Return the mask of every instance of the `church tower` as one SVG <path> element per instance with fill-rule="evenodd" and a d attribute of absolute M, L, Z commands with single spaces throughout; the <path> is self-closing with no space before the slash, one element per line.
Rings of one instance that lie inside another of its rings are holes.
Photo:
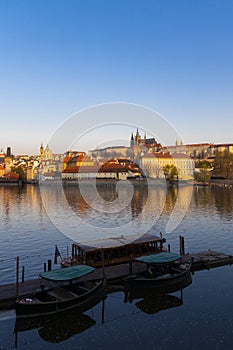
<path fill-rule="evenodd" d="M 43 143 L 41 143 L 40 150 L 40 158 L 42 161 L 44 154 L 44 150 Z"/>
<path fill-rule="evenodd" d="M 137 131 L 135 137 L 135 142 L 137 146 L 138 144 L 139 146 L 140 142 L 141 137 L 139 133 L 138 129 L 137 127 Z"/>
<path fill-rule="evenodd" d="M 134 138 L 133 133 L 131 134 L 130 147 L 133 147 L 134 145 Z"/>

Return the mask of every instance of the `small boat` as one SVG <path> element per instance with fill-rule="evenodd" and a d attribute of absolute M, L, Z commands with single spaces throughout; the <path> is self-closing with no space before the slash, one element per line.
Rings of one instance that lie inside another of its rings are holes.
<path fill-rule="evenodd" d="M 94 301 L 98 296 L 99 293 L 104 294 L 104 280 L 94 281 L 84 281 L 74 282 L 75 280 L 87 275 L 95 270 L 93 267 L 82 265 L 78 265 L 65 269 L 61 269 L 45 272 L 40 274 L 40 278 L 57 283 L 55 287 L 40 290 L 25 296 L 21 297 L 16 300 L 15 307 L 17 317 L 32 317 L 42 315 L 50 315 L 75 308 L 81 313 L 90 307 L 87 306 Z M 58 283 L 64 283 L 61 285 Z"/>
<path fill-rule="evenodd" d="M 157 292 L 166 293 L 171 293 L 177 290 L 183 288 L 192 283 L 191 272 L 190 274 L 191 263 L 187 262 L 183 263 L 180 255 L 168 252 L 163 252 L 156 254 L 152 254 L 133 259 L 138 262 L 146 264 L 147 268 L 141 272 L 137 274 L 130 275 L 124 279 L 127 288 L 134 287 L 143 288 L 149 288 L 153 287 Z"/>

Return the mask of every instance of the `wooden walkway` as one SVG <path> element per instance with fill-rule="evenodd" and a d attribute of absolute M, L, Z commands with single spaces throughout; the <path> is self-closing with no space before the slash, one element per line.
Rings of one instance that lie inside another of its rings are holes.
<path fill-rule="evenodd" d="M 196 271 L 200 270 L 213 268 L 226 265 L 230 265 L 233 264 L 233 256 L 231 255 L 215 251 L 209 250 L 210 251 L 198 252 L 200 253 L 186 254 L 182 257 L 184 261 L 192 261 L 192 271 Z"/>
<path fill-rule="evenodd" d="M 129 266 L 128 262 L 123 264 L 112 266 L 108 266 L 104 268 L 104 274 L 106 279 L 108 283 L 114 283 L 115 281 L 119 281 L 123 278 L 129 276 Z M 9 308 L 13 306 L 16 299 L 16 283 L 9 284 L 0 286 L 0 309 Z M 19 295 L 22 296 L 31 293 L 36 290 L 40 290 L 41 279 L 37 278 L 39 279 L 29 280 L 19 284 Z M 103 278 L 103 269 L 98 267 L 94 272 L 87 276 L 80 279 L 81 280 L 97 280 Z M 144 267 L 143 264 L 139 264 L 135 262 L 136 263 L 132 263 L 132 273 L 136 273 L 145 269 L 145 265 Z M 43 284 L 47 287 L 51 287 L 51 283 L 50 285 L 49 282 L 43 280 Z"/>
<path fill-rule="evenodd" d="M 192 261 L 192 271 L 212 268 L 225 265 L 233 264 L 233 256 L 231 255 L 209 250 L 209 251 L 202 252 L 191 254 L 186 254 L 182 257 L 183 261 Z M 119 281 L 130 274 L 129 267 L 129 263 L 112 266 L 104 267 L 104 272 L 106 279 L 109 284 L 113 283 L 115 281 Z M 5 285 L 0 286 L 0 309 L 3 309 L 12 307 L 16 298 L 16 283 Z M 34 291 L 38 289 L 39 291 L 41 280 L 39 279 L 35 279 L 33 280 L 29 280 L 19 284 L 19 295 L 29 294 Z M 140 263 L 132 262 L 132 273 L 136 273 L 145 269 L 145 265 Z M 91 280 L 99 279 L 103 277 L 103 269 L 98 267 L 91 275 Z M 89 276 L 83 277 L 82 280 L 90 280 L 90 274 Z M 45 287 L 49 287 L 49 282 L 45 283 Z"/>

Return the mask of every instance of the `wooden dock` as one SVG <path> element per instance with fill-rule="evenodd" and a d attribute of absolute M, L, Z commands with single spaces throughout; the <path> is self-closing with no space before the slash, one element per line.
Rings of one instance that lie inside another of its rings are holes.
<path fill-rule="evenodd" d="M 198 271 L 198 270 L 214 268 L 220 266 L 233 264 L 233 256 L 231 255 L 210 250 L 205 252 L 193 253 L 194 254 L 189 253 L 182 256 L 182 261 L 192 261 L 192 271 Z M 130 273 L 129 264 L 127 263 L 121 264 L 112 266 L 108 266 L 103 269 L 101 268 L 96 269 L 91 275 L 92 280 L 99 279 L 103 277 L 103 271 L 106 278 L 108 284 L 122 280 L 122 278 L 127 277 Z M 0 309 L 12 308 L 16 299 L 16 283 L 5 285 L 0 286 Z M 30 293 L 36 290 L 40 289 L 41 280 L 39 279 L 29 280 L 19 284 L 19 295 L 22 296 Z M 132 264 L 132 273 L 136 273 L 145 269 L 145 265 L 134 262 Z M 83 277 L 82 280 L 90 280 L 90 274 L 89 276 Z M 50 286 L 45 282 L 45 288 Z"/>
<path fill-rule="evenodd" d="M 119 264 L 120 265 L 108 266 L 104 267 L 104 270 L 101 268 L 96 269 L 91 275 L 86 276 L 80 279 L 81 280 L 96 280 L 103 278 L 103 273 L 108 283 L 114 283 L 115 281 L 119 281 L 126 277 L 130 274 L 129 263 Z M 16 283 L 9 284 L 0 286 L 0 309 L 9 308 L 13 306 L 16 299 L 17 292 Z M 37 279 L 29 280 L 19 284 L 19 293 L 18 291 L 19 296 L 23 296 L 31 293 L 36 290 L 40 290 L 41 286 L 41 279 L 39 278 Z M 136 273 L 144 270 L 146 267 L 141 264 L 134 262 L 132 265 L 132 273 Z M 51 286 L 48 282 L 43 280 L 43 285 L 44 283 L 45 288 Z"/>
<path fill-rule="evenodd" d="M 230 265 L 233 264 L 233 257 L 232 255 L 210 250 L 202 252 L 196 253 L 191 254 L 191 253 L 186 254 L 181 258 L 185 261 L 191 261 L 192 263 L 192 271 L 196 271 L 200 270 L 213 268 L 226 265 Z"/>

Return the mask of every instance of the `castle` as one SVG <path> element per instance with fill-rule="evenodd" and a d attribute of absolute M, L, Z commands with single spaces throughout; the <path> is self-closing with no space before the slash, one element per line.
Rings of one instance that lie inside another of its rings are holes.
<path fill-rule="evenodd" d="M 144 133 L 144 137 L 142 138 L 139 132 L 138 127 L 135 135 L 134 137 L 133 133 L 131 134 L 130 147 L 138 146 L 145 147 L 149 149 L 153 149 L 154 151 L 158 151 L 162 149 L 162 145 L 155 140 L 155 138 L 147 138 L 146 136 L 146 132 Z"/>

